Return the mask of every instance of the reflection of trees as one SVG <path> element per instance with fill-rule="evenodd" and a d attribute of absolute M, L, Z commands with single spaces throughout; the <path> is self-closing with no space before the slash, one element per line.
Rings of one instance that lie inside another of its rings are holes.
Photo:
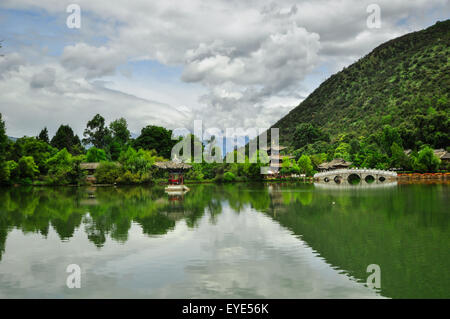
<path fill-rule="evenodd" d="M 221 202 L 213 199 L 214 188 L 201 186 L 194 189 L 180 202 L 169 201 L 162 187 L 154 187 L 150 188 L 136 187 L 86 189 L 82 188 L 16 188 L 0 189 L 0 256 L 4 252 L 6 239 L 9 230 L 15 227 L 26 233 L 33 232 L 47 236 L 50 226 L 54 228 L 61 240 L 66 240 L 72 237 L 75 231 L 83 222 L 85 231 L 89 240 L 99 247 L 103 246 L 108 237 L 120 242 L 125 242 L 133 222 L 139 224 L 146 235 L 162 235 L 174 228 L 176 220 L 184 218 L 189 227 L 195 227 L 199 219 L 206 212 L 214 216 L 221 212 Z"/>
<path fill-rule="evenodd" d="M 71 238 L 81 223 L 90 241 L 100 248 L 109 237 L 116 241 L 126 242 L 132 223 L 138 224 L 146 235 L 162 235 L 174 228 L 177 221 L 183 219 L 189 227 L 197 227 L 200 219 L 206 214 L 211 222 L 215 223 L 225 204 L 237 213 L 249 207 L 266 214 L 299 236 L 331 264 L 345 270 L 351 275 L 364 281 L 367 277 L 366 269 L 369 264 L 379 264 L 382 271 L 382 294 L 391 297 L 449 297 L 450 283 L 444 271 L 450 268 L 450 243 L 448 239 L 449 221 L 446 204 L 448 195 L 446 185 L 416 185 L 402 186 L 392 189 L 378 189 L 318 190 L 312 185 L 298 184 L 257 184 L 195 185 L 181 200 L 171 201 L 162 187 L 96 188 L 94 194 L 96 198 L 90 198 L 85 188 L 18 188 L 0 189 L 0 261 L 3 253 L 8 232 L 15 227 L 25 232 L 34 232 L 46 236 L 51 225 L 62 239 Z"/>
<path fill-rule="evenodd" d="M 310 204 L 306 206 L 296 202 L 288 205 L 285 214 L 272 215 L 278 222 L 303 238 L 307 243 L 331 264 L 345 270 L 351 275 L 365 282 L 368 275 L 365 270 L 369 264 L 378 264 L 382 268 L 381 284 L 382 294 L 389 297 L 406 298 L 415 298 L 450 297 L 450 282 L 445 272 L 450 266 L 450 244 L 448 240 L 449 224 L 448 214 L 445 205 L 446 190 L 442 189 L 443 185 L 425 186 L 417 185 L 393 189 L 316 191 Z"/>

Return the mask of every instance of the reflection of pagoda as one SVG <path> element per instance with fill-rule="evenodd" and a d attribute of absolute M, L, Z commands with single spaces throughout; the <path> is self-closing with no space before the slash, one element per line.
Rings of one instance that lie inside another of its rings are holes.
<path fill-rule="evenodd" d="M 283 159 L 289 159 L 293 158 L 293 156 L 280 154 L 280 152 L 286 149 L 286 147 L 279 145 L 278 146 L 274 145 L 275 146 L 260 148 L 265 151 L 266 151 L 270 161 L 270 167 L 268 173 L 271 175 L 277 175 L 282 166 L 283 162 Z"/>

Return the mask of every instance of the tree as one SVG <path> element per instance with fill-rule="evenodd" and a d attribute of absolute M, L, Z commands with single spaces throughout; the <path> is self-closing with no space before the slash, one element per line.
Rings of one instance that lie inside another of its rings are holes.
<path fill-rule="evenodd" d="M 320 140 L 325 141 L 329 141 L 329 136 L 321 131 L 320 129 L 315 127 L 310 123 L 302 123 L 298 125 L 294 133 L 293 140 L 293 144 L 296 149 L 306 146 L 307 144 L 311 144 L 315 142 Z"/>
<path fill-rule="evenodd" d="M 50 143 L 48 133 L 47 127 L 44 127 L 44 129 L 42 129 L 37 138 L 39 140 L 44 142 L 48 144 Z"/>
<path fill-rule="evenodd" d="M 127 121 L 123 118 L 120 118 L 110 123 L 110 129 L 112 136 L 113 140 L 117 142 L 122 146 L 128 143 L 131 135 L 129 130 L 128 129 Z"/>
<path fill-rule="evenodd" d="M 86 155 L 86 161 L 89 162 L 99 162 L 106 161 L 107 159 L 105 151 L 103 149 L 99 149 L 95 147 L 91 147 L 88 151 Z"/>
<path fill-rule="evenodd" d="M 0 112 L 0 162 L 5 160 L 4 155 L 5 155 L 8 144 L 8 138 L 6 134 L 6 130 L 5 123 L 2 119 L 2 115 Z"/>
<path fill-rule="evenodd" d="M 334 158 L 341 158 L 347 161 L 350 161 L 351 159 L 351 154 L 350 156 L 351 148 L 350 144 L 342 142 L 339 145 L 335 150 L 334 154 Z"/>
<path fill-rule="evenodd" d="M 100 114 L 96 114 L 93 119 L 89 121 L 83 135 L 85 137 L 83 140 L 83 144 L 87 145 L 91 144 L 98 148 L 105 149 L 109 143 L 111 138 L 111 134 L 109 129 L 105 125 L 105 120 Z"/>
<path fill-rule="evenodd" d="M 402 147 L 402 140 L 400 136 L 399 131 L 395 128 L 393 128 L 389 125 L 385 125 L 382 132 L 381 137 L 381 146 L 384 152 L 389 156 L 393 155 L 391 153 L 391 147 L 395 142 L 398 146 Z"/>
<path fill-rule="evenodd" d="M 26 156 L 32 156 L 41 174 L 46 174 L 48 168 L 46 163 L 48 159 L 56 153 L 57 149 L 51 146 L 45 142 L 33 137 L 24 137 L 16 140 L 16 142 L 11 144 L 9 148 L 8 155 L 8 160 L 13 160 L 17 163 L 21 157 Z"/>
<path fill-rule="evenodd" d="M 68 152 L 68 150 L 64 148 L 53 156 L 47 161 L 49 168 L 48 176 L 50 184 L 60 185 L 71 184 L 79 184 L 84 180 L 84 175 L 80 168 L 80 164 L 82 160 L 82 156 L 72 156 L 72 154 Z"/>
<path fill-rule="evenodd" d="M 168 130 L 163 127 L 155 126 L 150 125 L 142 129 L 139 137 L 135 139 L 133 146 L 136 150 L 140 148 L 147 150 L 154 150 L 161 156 L 168 159 L 171 158 L 171 152 L 173 147 L 179 140 L 172 140 L 172 131 Z"/>
<path fill-rule="evenodd" d="M 5 157 L 7 146 L 8 148 L 8 138 L 6 134 L 5 122 L 2 119 L 2 115 L 0 112 L 0 184 L 5 184 L 9 182 L 9 177 L 10 173 L 7 165 L 6 164 L 6 155 Z"/>
<path fill-rule="evenodd" d="M 84 151 L 80 141 L 79 136 L 75 135 L 72 129 L 69 125 L 61 125 L 58 129 L 55 135 L 52 139 L 50 144 L 59 150 L 65 149 L 72 154 L 80 154 Z"/>
<path fill-rule="evenodd" d="M 34 160 L 33 157 L 29 156 L 24 156 L 19 160 L 18 164 L 19 176 L 23 179 L 29 179 L 33 180 L 36 175 L 39 174 L 39 170 L 37 165 L 36 165 Z"/>
<path fill-rule="evenodd" d="M 434 172 L 438 170 L 440 163 L 441 162 L 439 158 L 435 156 L 433 149 L 428 146 L 424 146 L 419 152 L 417 156 L 418 157 L 413 158 L 413 163 L 414 169 L 424 172 Z"/>
<path fill-rule="evenodd" d="M 312 172 L 313 170 L 313 166 L 310 157 L 306 155 L 302 155 L 299 159 L 297 163 L 298 166 L 301 173 L 305 174 L 305 178 L 306 180 L 306 176 Z"/>
<path fill-rule="evenodd" d="M 292 165 L 292 164 L 289 158 L 287 157 L 283 157 L 282 160 L 282 166 L 280 172 L 281 174 L 285 175 L 291 173 Z"/>
<path fill-rule="evenodd" d="M 402 148 L 395 142 L 394 142 L 391 147 L 391 167 L 397 168 L 401 168 L 405 170 L 409 169 L 410 167 L 409 159 Z"/>

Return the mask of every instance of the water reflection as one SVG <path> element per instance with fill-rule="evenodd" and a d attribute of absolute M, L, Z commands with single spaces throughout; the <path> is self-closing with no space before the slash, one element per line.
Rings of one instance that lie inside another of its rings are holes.
<path fill-rule="evenodd" d="M 84 251 L 92 251 L 83 242 L 83 236 L 97 248 L 89 260 L 83 259 L 86 264 L 97 264 L 98 268 L 115 269 L 133 269 L 142 275 L 129 280 L 129 288 L 116 288 L 119 295 L 164 297 L 206 297 L 211 293 L 216 297 L 367 297 L 376 295 L 348 279 L 365 282 L 367 264 L 380 264 L 382 272 L 382 295 L 389 297 L 449 297 L 450 285 L 446 270 L 450 269 L 449 242 L 448 185 L 403 185 L 368 189 L 353 187 L 346 191 L 319 187 L 311 184 L 277 184 L 199 185 L 193 186 L 188 194 L 173 197 L 166 195 L 163 187 L 85 188 L 12 188 L 0 190 L 0 293 L 5 283 L 2 278 L 15 271 L 16 263 L 25 261 L 8 259 L 2 262 L 3 255 L 20 247 L 32 236 L 35 242 L 39 238 L 51 243 L 46 254 L 57 259 L 65 253 L 55 247 L 54 234 L 63 242 L 84 247 Z M 115 291 L 109 285 L 118 285 L 116 276 L 106 276 L 96 272 L 95 279 L 98 294 L 101 289 Z M 121 258 L 105 259 L 113 242 L 119 244 L 113 250 L 122 252 Z M 143 275 L 153 290 L 138 290 Z M 31 258 L 24 248 L 18 248 L 23 250 L 23 259 Z M 49 272 L 47 263 L 42 272 Z M 160 277 L 158 283 L 153 276 Z M 66 253 L 73 253 L 69 247 Z M 49 295 L 56 292 L 49 289 Z"/>

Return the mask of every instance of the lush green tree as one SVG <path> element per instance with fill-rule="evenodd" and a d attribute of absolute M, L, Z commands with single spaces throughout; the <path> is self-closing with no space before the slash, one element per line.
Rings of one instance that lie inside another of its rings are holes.
<path fill-rule="evenodd" d="M 413 157 L 413 165 L 414 169 L 423 172 L 434 172 L 438 170 L 440 164 L 440 160 L 439 158 L 435 156 L 433 149 L 428 146 L 424 146 L 419 152 L 417 156 L 418 157 Z"/>
<path fill-rule="evenodd" d="M 0 112 L 0 184 L 4 184 L 9 182 L 9 176 L 10 174 L 8 168 L 6 164 L 6 156 L 5 156 L 8 145 L 8 139 L 6 133 L 5 123 L 2 119 L 2 115 Z"/>
<path fill-rule="evenodd" d="M 388 156 L 391 156 L 391 147 L 395 142 L 398 146 L 402 147 L 402 140 L 400 135 L 398 131 L 398 129 L 394 128 L 389 125 L 385 125 L 382 132 L 381 137 L 381 141 L 380 141 L 382 149 Z"/>
<path fill-rule="evenodd" d="M 306 155 L 302 155 L 299 159 L 297 163 L 298 167 L 299 167 L 300 173 L 305 174 L 305 177 L 313 172 L 313 166 L 310 157 Z"/>
<path fill-rule="evenodd" d="M 124 118 L 120 118 L 110 123 L 110 129 L 112 136 L 113 140 L 117 142 L 121 145 L 124 145 L 128 143 L 131 135 L 129 129 L 128 131 L 128 126 L 127 122 Z"/>
<path fill-rule="evenodd" d="M 52 139 L 50 144 L 59 150 L 65 149 L 73 155 L 80 154 L 84 151 L 79 138 L 77 135 L 75 135 L 72 129 L 69 125 L 61 125 L 58 129 L 55 135 Z"/>
<path fill-rule="evenodd" d="M 33 137 L 24 137 L 16 140 L 16 142 L 10 144 L 8 155 L 8 160 L 13 160 L 18 162 L 21 157 L 26 156 L 32 156 L 41 174 L 46 174 L 48 169 L 47 164 L 47 160 L 57 152 L 58 150 L 47 143 Z"/>
<path fill-rule="evenodd" d="M 125 146 L 120 145 L 120 143 L 114 140 L 110 143 L 109 147 L 109 151 L 110 157 L 112 161 L 117 161 L 119 158 L 122 151 L 122 148 Z"/>
<path fill-rule="evenodd" d="M 320 140 L 323 141 L 329 141 L 329 136 L 323 132 L 318 128 L 314 126 L 310 123 L 302 123 L 296 127 L 292 142 L 293 146 L 297 149 L 313 143 Z"/>
<path fill-rule="evenodd" d="M 137 149 L 141 148 L 145 150 L 154 150 L 161 156 L 165 158 L 170 159 L 173 146 L 179 141 L 177 140 L 172 140 L 172 131 L 168 130 L 163 127 L 155 126 L 150 125 L 142 129 L 139 137 L 134 140 L 133 145 L 134 148 Z"/>
<path fill-rule="evenodd" d="M 351 154 L 350 156 L 351 148 L 350 144 L 343 142 L 339 144 L 339 145 L 335 150 L 334 154 L 334 158 L 341 158 L 347 161 L 350 161 L 351 159 Z"/>
<path fill-rule="evenodd" d="M 18 166 L 19 174 L 20 178 L 25 179 L 29 179 L 34 180 L 35 176 L 39 174 L 39 170 L 37 165 L 36 165 L 34 160 L 32 156 L 24 156 L 19 159 Z"/>
<path fill-rule="evenodd" d="M 86 128 L 83 134 L 84 137 L 83 142 L 86 145 L 92 144 L 94 146 L 101 149 L 105 149 L 108 145 L 111 139 L 111 132 L 105 124 L 105 120 L 100 114 L 96 114 L 87 124 Z"/>
<path fill-rule="evenodd" d="M 37 138 L 39 140 L 44 142 L 48 144 L 50 143 L 47 127 L 44 127 L 44 129 L 42 129 Z"/>
<path fill-rule="evenodd" d="M 7 167 L 10 175 L 10 181 L 13 182 L 18 182 L 20 177 L 19 166 L 15 161 L 11 160 L 6 162 Z"/>
<path fill-rule="evenodd" d="M 282 166 L 280 170 L 280 173 L 284 175 L 291 173 L 292 164 L 290 159 L 287 157 L 283 157 L 282 160 Z"/>
<path fill-rule="evenodd" d="M 327 161 L 327 154 L 325 153 L 321 153 L 319 154 L 315 154 L 310 156 L 310 158 L 314 168 L 317 170 L 319 165 Z"/>
<path fill-rule="evenodd" d="M 138 173 L 141 177 L 145 174 L 151 174 L 153 164 L 157 161 L 161 161 L 162 157 L 158 157 L 155 151 L 149 151 L 141 149 L 137 152 L 133 147 L 129 146 L 126 151 L 122 152 L 119 158 L 119 162 L 123 165 L 124 169 L 134 174 Z"/>
<path fill-rule="evenodd" d="M 108 162 L 102 162 L 98 168 L 95 173 L 96 181 L 97 183 L 104 184 L 112 184 L 116 183 L 121 176 L 123 176 L 124 172 L 123 167 L 117 164 L 118 163 Z"/>
<path fill-rule="evenodd" d="M 49 159 L 47 163 L 49 167 L 48 178 L 48 183 L 58 185 L 75 184 L 79 184 L 83 182 L 84 178 L 84 174 L 81 170 L 80 165 L 84 157 L 85 156 L 72 156 L 72 154 L 68 152 L 68 150 L 64 148 Z"/>
<path fill-rule="evenodd" d="M 234 182 L 236 180 L 236 176 L 231 172 L 225 172 L 223 176 L 224 183 L 225 182 Z"/>
<path fill-rule="evenodd" d="M 408 157 L 405 153 L 403 149 L 395 142 L 394 142 L 391 147 L 391 167 L 394 168 L 403 168 L 401 169 L 406 170 L 410 169 L 410 162 Z"/>
<path fill-rule="evenodd" d="M 87 152 L 86 157 L 86 161 L 89 162 L 102 162 L 107 160 L 107 157 L 105 152 L 103 149 L 99 149 L 95 147 L 91 147 Z"/>

